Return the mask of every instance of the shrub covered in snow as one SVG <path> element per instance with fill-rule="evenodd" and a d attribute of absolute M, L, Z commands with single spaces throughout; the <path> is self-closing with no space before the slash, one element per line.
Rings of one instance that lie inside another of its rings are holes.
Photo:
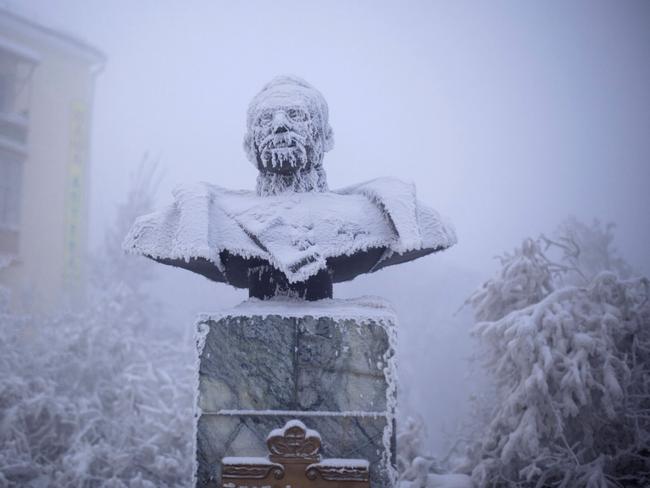
<path fill-rule="evenodd" d="M 397 469 L 401 479 L 411 466 L 415 458 L 425 456 L 424 447 L 424 443 L 426 435 L 426 427 L 423 420 L 419 417 L 409 416 L 400 421 L 397 426 L 396 441 L 398 447 L 396 456 Z"/>
<path fill-rule="evenodd" d="M 190 480 L 193 382 L 191 349 L 173 342 L 135 333 L 131 327 L 129 313 L 121 307 L 119 297 L 113 297 L 81 312 L 51 317 L 31 317 L 2 314 L 3 333 L 0 339 L 0 486 L 125 486 L 129 487 L 186 486 Z"/>
<path fill-rule="evenodd" d="M 488 282 L 469 299 L 478 321 L 473 332 L 479 338 L 489 372 L 493 377 L 496 397 L 491 420 L 470 452 L 475 464 L 473 476 L 479 486 L 565 486 L 569 487 L 650 486 L 650 308 L 648 280 L 644 278 L 622 279 L 629 269 L 613 252 L 611 245 L 611 228 L 603 228 L 597 223 L 590 227 L 569 220 L 553 239 L 527 240 L 513 253 L 502 258 L 500 275 Z M 548 257 L 559 250 L 558 261 Z"/>
<path fill-rule="evenodd" d="M 397 467 L 399 475 L 398 482 L 399 488 L 473 488 L 472 478 L 463 473 L 446 473 L 445 470 L 450 463 L 448 458 L 438 459 L 427 452 L 424 446 L 426 438 L 426 426 L 421 418 L 410 416 L 398 421 L 397 442 Z"/>

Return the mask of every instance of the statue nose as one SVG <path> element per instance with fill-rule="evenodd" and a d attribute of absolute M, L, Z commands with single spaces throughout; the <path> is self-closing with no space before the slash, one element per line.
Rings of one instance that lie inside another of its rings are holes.
<path fill-rule="evenodd" d="M 278 134 L 283 133 L 288 131 L 289 126 L 288 121 L 285 115 L 282 111 L 279 111 L 274 114 L 273 125 L 274 133 Z"/>

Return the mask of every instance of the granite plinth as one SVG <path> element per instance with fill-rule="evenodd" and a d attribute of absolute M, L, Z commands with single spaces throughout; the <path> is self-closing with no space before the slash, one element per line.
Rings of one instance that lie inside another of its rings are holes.
<path fill-rule="evenodd" d="M 353 300 L 325 300 L 310 302 L 274 299 L 267 301 L 252 299 L 229 311 L 202 317 L 198 323 L 201 332 L 198 405 L 196 487 L 216 487 L 220 478 L 221 459 L 226 456 L 262 456 L 266 454 L 266 437 L 270 430 L 281 427 L 289 420 L 297 418 L 322 435 L 322 456 L 330 458 L 363 458 L 370 462 L 371 487 L 381 488 L 393 486 L 394 477 L 395 343 L 394 314 L 386 302 L 376 299 L 365 298 Z"/>

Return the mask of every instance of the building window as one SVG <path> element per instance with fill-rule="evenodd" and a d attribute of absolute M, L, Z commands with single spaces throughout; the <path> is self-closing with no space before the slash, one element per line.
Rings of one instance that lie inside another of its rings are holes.
<path fill-rule="evenodd" d="M 15 96 L 16 70 L 17 64 L 15 59 L 4 52 L 5 51 L 0 50 L 0 112 L 12 112 L 14 107 Z"/>
<path fill-rule="evenodd" d="M 25 117 L 28 115 L 28 111 L 31 95 L 31 78 L 35 65 L 33 61 L 23 59 L 2 49 L 2 40 L 0 37 L 0 112 L 18 115 Z"/>
<path fill-rule="evenodd" d="M 11 230 L 18 230 L 20 219 L 20 205 L 22 182 L 22 162 L 20 157 L 12 155 L 4 151 L 0 151 L 0 229 Z"/>
<path fill-rule="evenodd" d="M 9 77 L 7 74 L 0 72 L 0 112 L 4 112 L 8 111 L 9 106 L 10 94 L 10 86 Z"/>

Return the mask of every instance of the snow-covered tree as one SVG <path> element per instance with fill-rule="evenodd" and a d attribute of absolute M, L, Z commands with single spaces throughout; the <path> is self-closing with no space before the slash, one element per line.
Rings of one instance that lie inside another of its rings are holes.
<path fill-rule="evenodd" d="M 491 419 L 470 452 L 474 459 L 473 477 L 479 486 L 650 487 L 650 305 L 648 280 L 644 278 L 625 278 L 630 268 L 611 252 L 611 227 L 602 228 L 596 223 L 591 227 L 569 220 L 552 239 L 525 240 L 521 248 L 501 259 L 502 272 L 479 289 L 469 300 L 478 321 L 473 332 L 479 338 L 487 369 L 493 378 L 496 396 Z M 559 262 L 548 258 L 554 250 L 559 250 Z"/>
<path fill-rule="evenodd" d="M 102 246 L 100 252 L 96 253 L 91 260 L 91 274 L 90 301 L 101 304 L 106 302 L 106 297 L 110 296 L 114 305 L 118 305 L 122 311 L 128 311 L 130 317 L 122 317 L 129 323 L 123 323 L 121 327 L 139 331 L 154 324 L 152 320 L 159 308 L 152 300 L 146 288 L 156 277 L 157 267 L 149 260 L 141 256 L 125 255 L 122 246 L 122 242 L 136 218 L 152 211 L 154 203 L 154 196 L 161 178 L 157 163 L 146 155 L 131 178 L 131 183 L 124 200 L 116 206 L 115 217 L 112 225 L 106 229 Z M 154 327 L 159 331 L 163 323 L 157 322 Z"/>
<path fill-rule="evenodd" d="M 562 283 L 585 285 L 598 274 L 603 271 L 610 271 L 622 278 L 627 278 L 633 275 L 632 268 L 621 256 L 614 244 L 615 236 L 615 226 L 612 222 L 603 226 L 598 220 L 594 220 L 590 226 L 572 217 L 561 223 L 551 237 L 541 236 L 540 241 L 544 243 L 544 249 L 555 256 L 552 260 L 551 266 L 560 276 Z"/>
<path fill-rule="evenodd" d="M 511 255 L 507 253 L 498 258 L 502 267 L 498 277 L 487 281 L 470 299 L 477 320 L 497 320 L 503 317 L 512 310 L 517 310 L 538 302 L 552 291 L 551 273 L 547 259 L 540 251 L 539 243 L 531 239 L 526 239 L 520 248 L 516 249 Z"/>

